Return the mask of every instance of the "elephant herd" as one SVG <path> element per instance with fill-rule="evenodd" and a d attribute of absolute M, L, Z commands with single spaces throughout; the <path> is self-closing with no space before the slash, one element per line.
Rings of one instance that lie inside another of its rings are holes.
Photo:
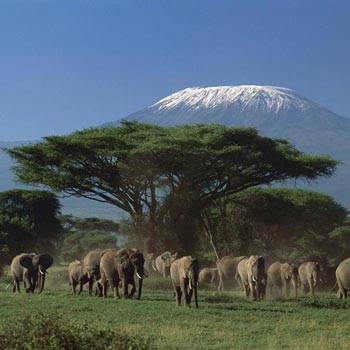
<path fill-rule="evenodd" d="M 152 254 L 147 254 L 145 259 L 143 253 L 137 249 L 120 249 L 115 248 L 106 250 L 96 249 L 88 252 L 83 261 L 75 260 L 68 265 L 68 275 L 72 293 L 76 294 L 79 285 L 78 295 L 82 292 L 84 284 L 88 284 L 88 291 L 91 296 L 93 292 L 93 287 L 95 283 L 95 294 L 100 296 L 107 297 L 107 290 L 112 289 L 116 298 L 120 298 L 119 289 L 121 285 L 124 298 L 132 298 L 137 290 L 137 299 L 141 298 L 143 282 L 143 278 L 153 271 L 166 278 L 170 277 L 175 291 L 177 305 L 181 305 L 182 295 L 184 305 L 190 306 L 191 299 L 194 291 L 195 306 L 198 307 L 198 297 L 197 293 L 199 266 L 197 259 L 187 256 L 177 259 L 177 253 L 165 252 L 154 259 Z M 10 271 L 13 277 L 13 292 L 20 291 L 20 281 L 24 282 L 25 291 L 32 294 L 38 285 L 40 294 L 44 288 L 46 271 L 53 263 L 53 258 L 47 254 L 23 253 L 13 258 Z M 138 279 L 138 285 L 136 290 L 135 275 Z"/>
<path fill-rule="evenodd" d="M 216 268 L 203 268 L 199 274 L 199 283 L 213 284 L 219 290 L 227 289 L 235 283 L 239 285 L 244 292 L 247 298 L 258 300 L 264 299 L 266 294 L 266 288 L 270 293 L 270 295 L 283 295 L 288 298 L 290 294 L 291 286 L 293 287 L 295 297 L 297 298 L 299 287 L 305 296 L 309 292 L 314 296 L 315 290 L 324 280 L 323 274 L 319 262 L 304 262 L 299 267 L 293 264 L 277 262 L 272 263 L 266 271 L 265 268 L 265 259 L 261 256 L 255 256 L 253 255 L 249 257 L 241 256 L 238 257 L 226 256 L 218 260 Z M 336 284 L 334 287 L 338 286 L 338 296 L 341 298 L 346 298 L 350 289 L 350 257 L 339 264 L 335 272 Z"/>
<path fill-rule="evenodd" d="M 198 287 L 204 283 L 213 284 L 219 290 L 224 290 L 237 283 L 244 292 L 246 297 L 255 300 L 265 299 L 267 289 L 272 296 L 276 292 L 289 298 L 291 286 L 293 286 L 295 298 L 298 296 L 299 287 L 305 296 L 308 291 L 314 296 L 315 289 L 322 280 L 321 266 L 316 262 L 304 262 L 298 267 L 290 263 L 273 262 L 266 271 L 264 256 L 255 255 L 234 257 L 230 256 L 225 256 L 217 261 L 217 268 L 203 268 L 200 272 L 198 260 L 189 256 L 178 258 L 177 253 L 173 254 L 166 252 L 154 258 L 154 254 L 144 254 L 140 250 L 124 248 L 120 249 L 115 248 L 106 250 L 96 249 L 91 251 L 84 257 L 83 261 L 76 260 L 69 264 L 68 269 L 69 281 L 74 295 L 79 285 L 79 295 L 82 291 L 84 284 L 88 284 L 88 290 L 91 296 L 93 292 L 93 287 L 95 283 L 95 294 L 106 298 L 108 290 L 112 289 L 115 297 L 120 299 L 119 287 L 122 287 L 123 298 L 132 298 L 137 290 L 137 299 L 141 298 L 144 277 L 157 274 L 165 278 L 170 278 L 175 291 L 176 305 L 181 305 L 183 297 L 183 304 L 189 307 L 194 293 L 195 307 L 198 307 Z M 37 287 L 40 293 L 44 290 L 46 271 L 53 263 L 53 258 L 48 254 L 23 253 L 13 258 L 10 269 L 13 277 L 13 292 L 20 291 L 20 281 L 24 281 L 24 288 L 27 293 L 33 293 Z M 338 289 L 338 296 L 346 299 L 350 288 L 350 257 L 340 263 L 335 273 Z M 136 289 L 135 276 L 138 280 L 138 285 Z"/>

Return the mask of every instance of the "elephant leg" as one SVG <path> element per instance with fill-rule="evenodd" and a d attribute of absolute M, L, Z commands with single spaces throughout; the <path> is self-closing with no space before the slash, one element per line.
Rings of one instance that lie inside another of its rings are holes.
<path fill-rule="evenodd" d="M 25 275 L 24 280 L 24 286 L 26 293 L 34 292 L 33 291 L 33 287 L 30 280 L 27 275 Z"/>
<path fill-rule="evenodd" d="M 107 295 L 108 283 L 109 282 L 105 281 L 102 283 L 103 297 L 106 298 L 107 298 Z"/>
<path fill-rule="evenodd" d="M 90 277 L 88 284 L 89 295 L 92 296 L 92 291 L 93 287 L 94 279 L 93 277 Z"/>
<path fill-rule="evenodd" d="M 126 278 L 125 277 L 122 281 L 123 290 L 123 294 L 124 298 L 128 298 L 129 297 L 128 286 L 128 282 Z"/>
<path fill-rule="evenodd" d="M 106 283 L 106 289 L 108 288 L 108 284 L 112 290 L 113 289 L 114 298 L 119 299 L 120 299 L 119 291 L 118 287 L 119 285 L 119 281 L 115 280 L 108 280 L 108 283 Z"/>
<path fill-rule="evenodd" d="M 249 287 L 250 291 L 252 294 L 252 300 L 256 300 L 257 299 L 256 294 L 256 290 L 255 286 L 253 282 L 249 282 Z"/>
<path fill-rule="evenodd" d="M 83 289 L 83 284 L 81 281 L 79 285 L 79 290 L 78 295 L 80 295 Z"/>
<path fill-rule="evenodd" d="M 97 281 L 96 284 L 96 295 L 99 295 L 97 296 L 102 297 L 103 291 L 103 287 L 99 281 Z"/>
<path fill-rule="evenodd" d="M 315 290 L 313 280 L 311 280 L 313 279 L 309 280 L 309 285 L 310 291 L 312 296 L 314 296 Z"/>
<path fill-rule="evenodd" d="M 189 306 L 188 301 L 188 294 L 187 287 L 183 285 L 181 287 L 181 291 L 184 297 L 184 304 L 185 306 Z"/>
<path fill-rule="evenodd" d="M 133 277 L 130 282 L 130 284 L 132 287 L 130 292 L 128 296 L 130 299 L 134 297 L 133 296 L 136 291 L 135 281 Z"/>
<path fill-rule="evenodd" d="M 181 303 L 182 291 L 180 287 L 175 287 L 176 297 L 177 306 L 181 306 Z"/>
<path fill-rule="evenodd" d="M 224 291 L 225 289 L 224 277 L 223 279 L 222 277 L 221 284 L 221 290 Z"/>
<path fill-rule="evenodd" d="M 222 282 L 220 277 L 219 276 L 219 281 L 217 289 L 218 291 L 222 290 Z"/>
<path fill-rule="evenodd" d="M 289 280 L 285 282 L 285 294 L 286 298 L 289 298 L 290 290 L 290 282 Z"/>
<path fill-rule="evenodd" d="M 189 293 L 188 294 L 188 303 L 190 306 L 192 296 L 193 294 L 193 289 L 190 289 Z"/>
<path fill-rule="evenodd" d="M 75 294 L 76 294 L 76 287 L 78 283 L 76 282 L 78 281 L 73 280 L 72 283 L 72 293 Z"/>
<path fill-rule="evenodd" d="M 243 285 L 243 286 L 246 298 L 249 299 L 249 293 L 250 295 L 249 286 L 245 284 L 244 284 Z"/>
<path fill-rule="evenodd" d="M 19 280 L 16 276 L 14 279 L 13 293 L 14 292 L 16 292 L 16 289 L 20 294 L 20 285 Z"/>
<path fill-rule="evenodd" d="M 304 298 L 306 295 L 306 287 L 305 283 L 301 283 L 301 286 Z"/>

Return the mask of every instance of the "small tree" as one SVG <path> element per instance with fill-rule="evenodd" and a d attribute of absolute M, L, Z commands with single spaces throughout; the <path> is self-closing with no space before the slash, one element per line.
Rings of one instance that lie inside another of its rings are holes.
<path fill-rule="evenodd" d="M 53 193 L 46 191 L 16 190 L 11 190 L 0 193 L 0 236 L 1 262 L 10 262 L 13 256 L 20 253 L 29 251 L 42 252 L 46 251 L 54 253 L 59 244 L 61 238 L 62 228 L 58 218 L 60 211 L 60 204 L 56 197 Z"/>
<path fill-rule="evenodd" d="M 238 255 L 249 254 L 262 254 L 267 255 L 274 259 L 292 259 L 302 256 L 322 256 L 327 255 L 331 257 L 336 254 L 335 241 L 329 240 L 330 232 L 334 230 L 333 235 L 340 237 L 340 229 L 346 218 L 347 211 L 329 196 L 321 193 L 298 189 L 278 188 L 258 189 L 245 191 L 230 198 L 225 204 L 221 202 L 221 207 L 216 207 L 212 209 L 210 214 L 215 228 L 216 239 L 221 253 Z"/>

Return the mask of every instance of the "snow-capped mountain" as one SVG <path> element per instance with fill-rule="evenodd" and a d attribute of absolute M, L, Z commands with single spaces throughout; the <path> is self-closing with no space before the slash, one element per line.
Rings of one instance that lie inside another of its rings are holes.
<path fill-rule="evenodd" d="M 318 104 L 306 98 L 287 88 L 279 87 L 248 85 L 240 86 L 225 86 L 201 88 L 189 88 L 176 92 L 141 110 L 127 116 L 126 119 L 166 126 L 197 123 L 217 123 L 229 126 L 254 126 L 265 135 L 279 137 L 286 137 L 304 150 L 310 152 L 329 153 L 328 145 L 322 144 L 317 140 L 321 133 L 329 139 L 348 137 L 350 133 L 350 119 L 341 117 Z M 117 125 L 119 121 L 108 123 L 108 125 Z M 336 142 L 339 147 L 344 148 Z"/>
<path fill-rule="evenodd" d="M 166 126 L 199 123 L 216 123 L 231 126 L 250 126 L 255 127 L 265 136 L 287 138 L 299 149 L 305 152 L 316 154 L 327 154 L 344 163 L 337 169 L 337 176 L 320 182 L 316 189 L 328 192 L 344 203 L 350 203 L 350 160 L 350 119 L 342 117 L 315 102 L 311 101 L 292 90 L 282 87 L 247 85 L 240 86 L 223 86 L 202 88 L 198 87 L 185 89 L 174 93 L 143 109 L 127 116 L 126 119 Z M 110 125 L 118 125 L 120 120 L 107 124 Z"/>

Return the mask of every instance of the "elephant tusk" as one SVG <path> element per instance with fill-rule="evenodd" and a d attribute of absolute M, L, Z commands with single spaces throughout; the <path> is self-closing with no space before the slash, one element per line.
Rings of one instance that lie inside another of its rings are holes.
<path fill-rule="evenodd" d="M 189 287 L 192 291 L 193 287 L 192 289 L 192 283 L 190 278 L 189 281 Z"/>
<path fill-rule="evenodd" d="M 253 282 L 257 282 L 257 281 L 254 276 L 253 274 L 252 278 Z"/>
<path fill-rule="evenodd" d="M 137 271 L 136 274 L 139 279 L 143 279 L 142 278 L 138 273 Z"/>
<path fill-rule="evenodd" d="M 39 267 L 39 271 L 43 276 L 45 274 Z"/>

